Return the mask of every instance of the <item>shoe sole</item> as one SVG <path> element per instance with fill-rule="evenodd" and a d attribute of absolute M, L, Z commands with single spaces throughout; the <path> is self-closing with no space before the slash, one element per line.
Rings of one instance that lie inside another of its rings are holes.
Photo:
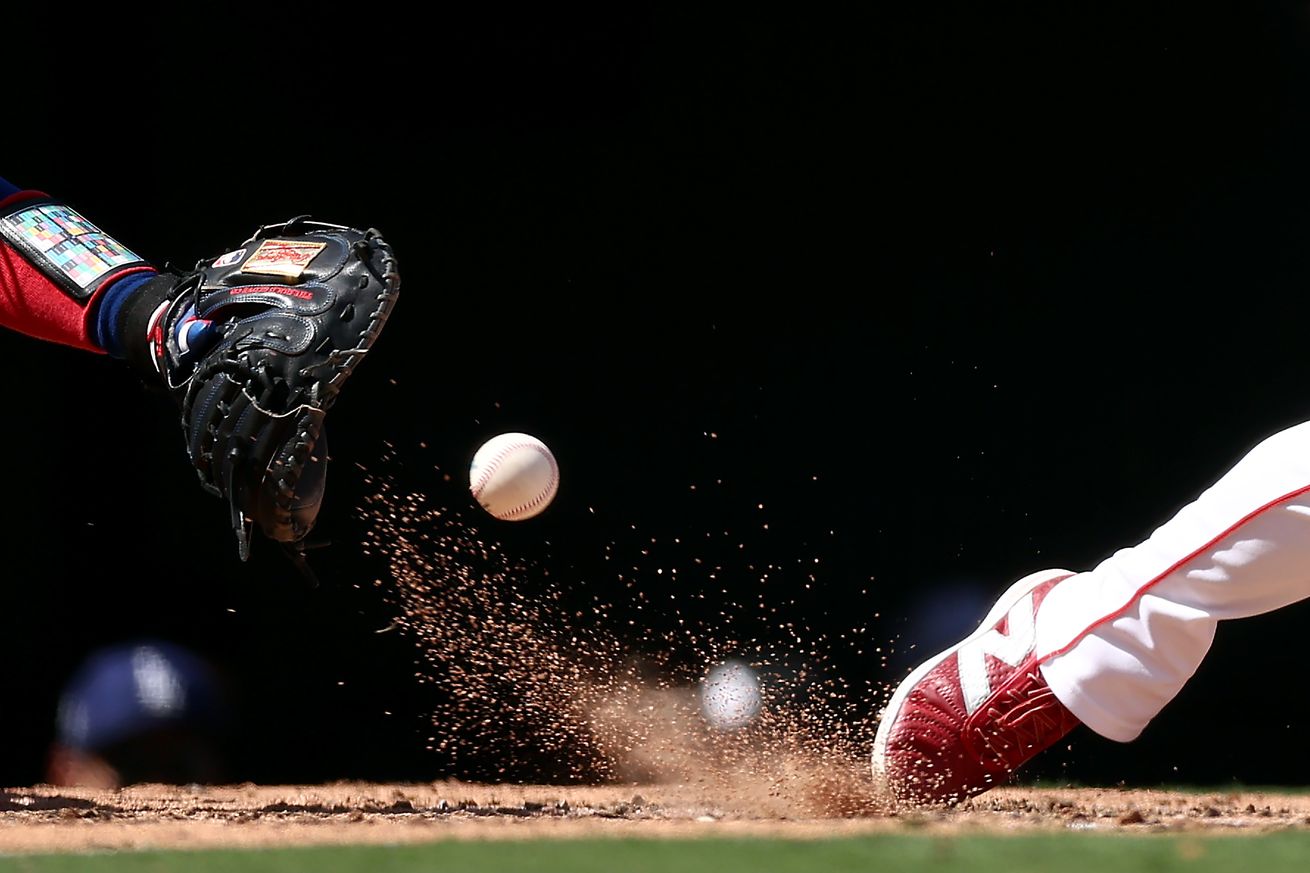
<path fill-rule="evenodd" d="M 910 692 L 926 675 L 963 646 L 989 632 L 1002 617 L 1024 596 L 1041 585 L 1054 579 L 1072 575 L 1070 571 L 1061 569 L 1049 569 L 1030 574 L 1018 580 L 999 598 L 974 632 L 954 645 L 921 664 L 902 681 L 884 709 L 875 738 L 871 760 L 873 776 L 878 783 L 884 782 L 886 772 L 885 763 L 886 745 L 890 729 Z"/>

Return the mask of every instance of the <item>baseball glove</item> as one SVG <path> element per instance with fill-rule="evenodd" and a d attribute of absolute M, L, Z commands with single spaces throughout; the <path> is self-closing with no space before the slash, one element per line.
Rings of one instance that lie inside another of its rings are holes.
<path fill-rule="evenodd" d="M 269 539 L 283 544 L 304 569 L 304 541 L 315 523 L 325 485 L 326 441 L 323 424 L 344 383 L 377 340 L 397 300 L 400 280 L 394 253 L 376 229 L 363 230 L 300 218 L 258 228 L 254 235 L 223 255 L 199 261 L 190 272 L 159 276 L 168 287 L 151 313 L 145 333 L 151 364 L 179 406 L 187 453 L 205 491 L 226 500 L 242 561 L 249 558 L 251 527 L 256 524 Z"/>

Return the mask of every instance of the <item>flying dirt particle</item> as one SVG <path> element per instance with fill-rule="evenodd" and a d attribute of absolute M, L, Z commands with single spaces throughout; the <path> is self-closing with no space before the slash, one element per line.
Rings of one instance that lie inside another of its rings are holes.
<path fill-rule="evenodd" d="M 364 470 L 368 496 L 357 510 L 366 527 L 363 548 L 385 565 L 376 584 L 392 614 L 390 626 L 416 643 L 416 681 L 434 693 L 430 747 L 441 768 L 454 777 L 525 782 L 614 782 L 694 784 L 723 806 L 773 815 L 854 816 L 881 812 L 887 804 L 874 794 L 867 763 L 879 701 L 887 691 L 867 682 L 852 688 L 831 665 L 836 643 L 852 654 L 868 643 L 868 623 L 834 633 L 811 631 L 794 593 L 805 586 L 822 587 L 813 570 L 821 555 L 792 560 L 702 560 L 701 537 L 685 532 L 642 534 L 634 524 L 619 528 L 620 537 L 596 547 L 600 565 L 611 559 L 627 569 L 598 586 L 618 598 L 599 595 L 596 580 L 517 557 L 466 517 L 415 488 L 413 469 L 407 467 L 403 484 L 389 469 L 399 461 L 390 445 L 377 473 Z M 725 732 L 703 710 L 705 671 L 731 657 L 749 665 L 755 678 L 749 717 Z M 722 600 L 715 577 L 755 578 L 761 592 L 750 609 Z M 786 566 L 803 564 L 811 568 L 793 581 Z M 700 613 L 690 614 L 686 602 L 705 603 Z"/>

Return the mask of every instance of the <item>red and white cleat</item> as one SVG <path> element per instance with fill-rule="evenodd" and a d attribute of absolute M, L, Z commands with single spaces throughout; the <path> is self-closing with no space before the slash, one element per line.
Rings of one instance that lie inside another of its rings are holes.
<path fill-rule="evenodd" d="M 1066 570 L 1046 570 L 1022 578 L 1006 591 L 972 635 L 916 668 L 895 691 L 882 715 L 873 750 L 872 765 L 875 780 L 899 802 L 915 805 L 953 805 L 1005 782 L 1021 765 L 1065 736 L 1080 723 L 1051 692 L 1039 670 L 1034 649 L 1035 616 L 1045 596 L 1059 582 L 1073 574 Z"/>

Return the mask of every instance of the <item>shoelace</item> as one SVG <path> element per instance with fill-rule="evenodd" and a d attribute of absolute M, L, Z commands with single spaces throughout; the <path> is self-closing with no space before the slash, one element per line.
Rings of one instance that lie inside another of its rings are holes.
<path fill-rule="evenodd" d="M 992 752 L 1006 769 L 1014 769 L 1028 759 L 1034 751 L 1049 745 L 1052 733 L 1065 733 L 1065 720 L 1060 714 L 1061 705 L 1055 695 L 1044 683 L 1035 671 L 1030 671 L 1021 686 L 1005 690 L 997 704 L 987 710 L 988 721 L 975 729 L 982 746 Z"/>

